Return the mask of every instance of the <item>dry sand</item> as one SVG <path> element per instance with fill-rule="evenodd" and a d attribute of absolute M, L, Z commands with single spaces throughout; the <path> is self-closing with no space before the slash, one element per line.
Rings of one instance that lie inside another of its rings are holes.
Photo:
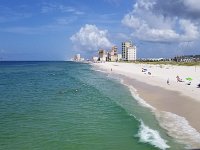
<path fill-rule="evenodd" d="M 126 76 L 148 84 L 157 86 L 173 91 L 177 91 L 181 94 L 189 97 L 200 102 L 200 88 L 197 88 L 197 84 L 199 84 L 200 82 L 200 66 L 191 66 L 193 67 L 181 66 L 161 65 L 153 65 L 141 64 L 125 63 L 107 62 L 105 63 L 96 63 L 95 65 L 99 66 L 99 67 L 108 71 L 111 71 L 111 67 L 113 73 L 121 74 Z M 188 81 L 184 78 L 188 78 L 186 77 L 190 77 L 194 79 L 191 81 L 191 85 L 187 85 Z M 177 82 L 176 76 L 178 75 L 185 82 Z M 147 72 L 142 72 L 142 68 L 148 69 L 147 70 Z M 169 79 L 170 85 L 166 84 L 168 79 Z M 151 75 L 148 75 L 148 72 L 151 72 Z"/>
<path fill-rule="evenodd" d="M 200 121 L 199 117 L 200 111 L 200 102 L 196 101 L 193 99 L 189 97 L 181 95 L 180 94 L 179 92 L 167 90 L 158 86 L 154 86 L 128 78 L 124 78 L 124 80 L 125 84 L 129 85 L 133 85 L 134 88 L 138 90 L 137 91 L 141 98 L 143 99 L 149 104 L 155 108 L 162 111 L 171 112 L 185 118 L 189 121 L 190 125 L 196 129 L 200 132 Z"/>

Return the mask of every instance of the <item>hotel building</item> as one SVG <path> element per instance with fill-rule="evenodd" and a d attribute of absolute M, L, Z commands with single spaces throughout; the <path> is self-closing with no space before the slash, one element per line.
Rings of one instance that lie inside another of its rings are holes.
<path fill-rule="evenodd" d="M 122 42 L 122 60 L 127 61 L 135 61 L 136 59 L 136 46 L 131 43 L 133 42 L 130 41 L 126 41 L 128 42 Z"/>
<path fill-rule="evenodd" d="M 81 59 L 81 58 L 80 54 L 76 54 L 74 57 L 74 61 L 80 61 Z"/>
<path fill-rule="evenodd" d="M 117 53 L 118 49 L 117 51 L 117 46 L 113 46 L 109 53 L 108 54 L 108 61 L 117 61 L 118 57 L 116 56 L 118 56 Z"/>
<path fill-rule="evenodd" d="M 99 57 L 99 61 L 103 61 L 103 62 L 107 61 L 107 52 L 105 50 L 101 49 L 99 49 L 98 53 Z"/>
<path fill-rule="evenodd" d="M 80 54 L 76 54 L 72 60 L 75 61 L 79 62 L 80 61 L 84 61 L 84 59 L 83 57 L 82 59 Z"/>

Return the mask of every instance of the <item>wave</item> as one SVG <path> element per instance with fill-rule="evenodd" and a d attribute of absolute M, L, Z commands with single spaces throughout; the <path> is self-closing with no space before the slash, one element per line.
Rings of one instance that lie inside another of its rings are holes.
<path fill-rule="evenodd" d="M 138 133 L 138 134 L 134 136 L 139 137 L 139 141 L 144 143 L 148 143 L 162 150 L 164 150 L 170 148 L 170 147 L 171 146 L 167 145 L 167 141 L 162 138 L 157 130 L 154 130 L 150 128 L 143 123 L 143 121 L 139 121 L 141 122 Z"/>
<path fill-rule="evenodd" d="M 183 117 L 177 115 L 169 112 L 167 112 L 161 111 L 163 112 L 158 112 L 154 113 L 156 114 L 157 121 L 158 120 L 161 127 L 167 130 L 168 135 L 174 138 L 179 142 L 183 144 L 186 144 L 186 148 L 190 149 L 193 148 L 199 148 L 200 146 L 200 134 L 197 130 L 190 126 L 189 122 Z"/>
<path fill-rule="evenodd" d="M 109 73 L 108 72 L 103 70 L 97 69 L 97 67 L 92 66 L 91 69 L 92 70 L 99 72 L 105 73 Z"/>
<path fill-rule="evenodd" d="M 162 128 L 166 130 L 167 134 L 174 139 L 179 143 L 186 145 L 186 148 L 192 149 L 193 148 L 199 148 L 200 146 L 200 133 L 193 128 L 185 118 L 169 112 L 166 112 L 160 111 L 155 108 L 142 99 L 137 92 L 137 89 L 130 85 L 125 83 L 124 82 L 123 78 L 121 78 L 120 83 L 128 87 L 131 93 L 134 98 L 138 103 L 138 104 L 142 106 L 150 109 L 154 114 L 159 124 Z M 169 145 L 167 145 L 165 140 L 161 138 L 158 131 L 151 129 L 147 126 L 141 121 L 140 120 L 141 123 L 139 131 L 137 135 L 137 137 L 139 137 L 141 142 L 149 143 L 161 149 L 165 149 L 169 148 Z M 109 73 L 107 72 L 102 70 L 98 70 L 95 68 L 94 70 Z M 137 119 L 134 115 L 130 115 L 133 116 Z"/>
<path fill-rule="evenodd" d="M 185 147 L 190 149 L 193 148 L 199 148 L 200 146 L 200 133 L 195 129 L 191 126 L 190 126 L 188 121 L 185 118 L 169 112 L 159 111 L 155 108 L 147 103 L 146 101 L 139 97 L 139 94 L 138 94 L 136 89 L 132 86 L 124 84 L 122 80 L 122 82 L 123 84 L 129 87 L 129 89 L 132 95 L 137 101 L 141 106 L 146 107 L 152 110 L 152 111 L 155 115 L 157 120 L 158 120 L 160 126 L 166 130 L 168 135 L 172 137 L 178 142 L 187 146 Z"/>
<path fill-rule="evenodd" d="M 139 97 L 139 94 L 138 94 L 136 89 L 132 86 L 128 86 L 131 93 L 134 98 L 136 99 L 139 104 L 143 106 L 152 109 L 150 110 L 155 110 L 155 108 L 146 102 L 146 101 Z"/>
<path fill-rule="evenodd" d="M 147 126 L 147 124 L 146 126 L 142 120 L 138 120 L 140 121 L 140 125 L 138 133 L 136 136 L 137 137 L 139 137 L 139 141 L 144 143 L 148 143 L 162 150 L 164 150 L 170 148 L 169 144 L 168 146 L 167 144 L 167 140 L 166 140 L 162 138 L 157 130 L 154 130 Z M 139 97 L 139 94 L 138 94 L 136 89 L 133 86 L 125 85 L 128 86 L 130 91 L 132 95 L 137 101 L 141 106 L 146 107 L 153 111 L 157 110 L 155 108 L 146 102 L 146 101 Z M 121 82 L 122 83 L 124 84 L 124 82 L 122 79 Z M 133 116 L 136 118 L 134 115 L 130 115 Z"/>

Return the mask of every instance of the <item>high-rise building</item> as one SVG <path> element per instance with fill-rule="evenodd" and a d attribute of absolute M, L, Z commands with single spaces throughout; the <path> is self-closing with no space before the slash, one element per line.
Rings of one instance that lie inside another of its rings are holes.
<path fill-rule="evenodd" d="M 99 61 L 106 61 L 107 59 L 107 52 L 105 50 L 101 49 L 99 49 L 98 53 L 99 57 Z"/>
<path fill-rule="evenodd" d="M 128 61 L 132 61 L 136 60 L 136 46 L 132 44 L 132 41 L 125 41 L 127 42 L 122 42 L 122 60 Z"/>
<path fill-rule="evenodd" d="M 75 61 L 79 61 L 77 62 L 81 61 L 84 61 L 84 59 L 83 57 L 82 59 L 80 54 L 76 54 L 72 60 Z"/>
<path fill-rule="evenodd" d="M 117 54 L 117 60 L 120 61 L 122 60 L 122 54 Z"/>
<path fill-rule="evenodd" d="M 76 54 L 74 57 L 74 61 L 80 61 L 80 57 L 81 59 L 80 54 Z"/>
<path fill-rule="evenodd" d="M 109 53 L 108 54 L 108 61 L 117 61 L 117 46 L 113 46 Z"/>
<path fill-rule="evenodd" d="M 93 62 L 97 62 L 98 61 L 98 57 L 94 56 L 93 55 L 92 60 Z"/>

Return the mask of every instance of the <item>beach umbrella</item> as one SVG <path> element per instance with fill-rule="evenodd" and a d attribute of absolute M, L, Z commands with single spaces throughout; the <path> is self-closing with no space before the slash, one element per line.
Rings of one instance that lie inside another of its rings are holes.
<path fill-rule="evenodd" d="M 186 80 L 191 81 L 192 81 L 192 78 L 191 77 L 187 77 Z"/>

